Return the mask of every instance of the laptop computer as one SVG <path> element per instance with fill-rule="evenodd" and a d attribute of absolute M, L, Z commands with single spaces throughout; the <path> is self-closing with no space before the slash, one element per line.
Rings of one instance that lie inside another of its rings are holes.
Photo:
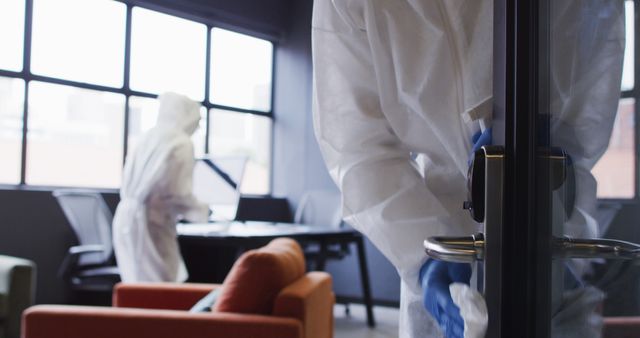
<path fill-rule="evenodd" d="M 193 184 L 193 194 L 203 203 L 208 204 L 213 213 L 210 216 L 210 221 L 231 221 L 235 219 L 241 194 L 240 188 L 246 165 L 247 157 L 243 156 L 214 156 L 208 155 L 202 158 L 197 159 L 194 167 Z"/>

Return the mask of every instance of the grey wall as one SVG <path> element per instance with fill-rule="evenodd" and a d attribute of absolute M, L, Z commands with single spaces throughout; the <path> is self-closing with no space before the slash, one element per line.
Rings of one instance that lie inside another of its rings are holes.
<path fill-rule="evenodd" d="M 274 135 L 274 164 L 273 195 L 288 197 L 294 210 L 302 194 L 307 190 L 324 189 L 337 189 L 327 172 L 321 154 L 314 136 L 311 112 L 312 98 L 311 21 L 312 0 L 295 0 L 291 9 L 291 20 L 286 39 L 278 46 L 276 58 L 276 98 L 274 105 L 276 116 Z M 371 278 L 374 300 L 381 303 L 397 303 L 399 299 L 400 280 L 394 268 L 368 240 L 366 244 L 368 264 Z M 355 248 L 351 248 L 352 255 L 341 261 L 332 261 L 327 264 L 327 269 L 333 276 L 336 293 L 340 296 L 357 298 L 361 296 L 361 289 L 357 261 L 355 257 Z"/>

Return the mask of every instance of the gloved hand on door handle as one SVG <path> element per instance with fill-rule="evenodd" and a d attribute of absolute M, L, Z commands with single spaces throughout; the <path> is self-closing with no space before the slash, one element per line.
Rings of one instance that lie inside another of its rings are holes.
<path fill-rule="evenodd" d="M 464 321 L 460 313 L 460 309 L 454 302 L 450 290 L 451 283 L 463 283 L 468 285 L 471 277 L 471 268 L 469 264 L 463 263 L 455 263 L 439 261 L 430 259 L 420 269 L 419 279 L 423 292 L 423 304 L 426 310 L 436 319 L 446 338 L 464 338 Z M 472 143 L 471 156 L 483 146 L 492 144 L 492 128 L 489 127 L 474 134 L 471 139 Z"/>

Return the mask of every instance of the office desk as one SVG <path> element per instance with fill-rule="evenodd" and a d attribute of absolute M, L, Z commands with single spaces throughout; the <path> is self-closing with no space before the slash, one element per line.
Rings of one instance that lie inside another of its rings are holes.
<path fill-rule="evenodd" d="M 250 222 L 242 222 L 193 223 L 185 224 L 179 224 L 177 228 L 179 240 L 183 243 L 198 243 L 213 247 L 230 247 L 240 252 L 264 246 L 273 239 L 279 237 L 287 237 L 295 239 L 302 244 L 315 243 L 319 245 L 319 252 L 316 258 L 316 270 L 324 270 L 329 246 L 339 244 L 355 244 L 357 248 L 357 254 L 363 293 L 363 297 L 367 313 L 367 322 L 370 327 L 375 327 L 375 321 L 372 306 L 372 300 L 363 237 L 359 232 L 349 228 L 333 228 L 301 225 L 288 223 Z"/>

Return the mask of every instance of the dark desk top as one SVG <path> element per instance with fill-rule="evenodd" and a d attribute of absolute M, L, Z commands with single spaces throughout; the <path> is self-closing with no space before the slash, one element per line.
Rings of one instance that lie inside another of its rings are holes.
<path fill-rule="evenodd" d="M 182 238 L 239 239 L 254 239 L 261 238 L 266 239 L 280 237 L 291 237 L 300 239 L 309 238 L 334 237 L 344 237 L 359 236 L 358 232 L 351 228 L 336 228 L 288 223 L 256 222 L 252 221 L 245 222 L 226 222 L 177 224 L 177 230 L 178 236 Z"/>

